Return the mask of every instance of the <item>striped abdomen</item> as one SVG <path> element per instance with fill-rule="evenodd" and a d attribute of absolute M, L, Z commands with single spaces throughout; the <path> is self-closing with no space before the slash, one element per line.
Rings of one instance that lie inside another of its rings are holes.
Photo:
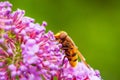
<path fill-rule="evenodd" d="M 76 52 L 76 50 L 71 50 L 69 51 L 65 51 L 65 54 L 68 59 L 69 62 L 72 67 L 75 67 L 77 65 L 78 61 L 78 56 Z"/>

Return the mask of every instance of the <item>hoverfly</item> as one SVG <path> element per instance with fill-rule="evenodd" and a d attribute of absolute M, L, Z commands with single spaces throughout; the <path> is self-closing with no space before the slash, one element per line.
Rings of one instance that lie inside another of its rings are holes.
<path fill-rule="evenodd" d="M 78 57 L 80 57 L 81 61 L 89 68 L 89 66 L 85 60 L 84 56 L 82 55 L 73 41 L 68 35 L 65 31 L 62 31 L 58 33 L 55 35 L 56 40 L 60 43 L 62 44 L 62 48 L 61 49 L 65 51 L 65 56 L 63 60 L 63 62 L 66 57 L 67 57 L 69 62 L 72 67 L 75 67 L 77 65 L 78 61 Z"/>

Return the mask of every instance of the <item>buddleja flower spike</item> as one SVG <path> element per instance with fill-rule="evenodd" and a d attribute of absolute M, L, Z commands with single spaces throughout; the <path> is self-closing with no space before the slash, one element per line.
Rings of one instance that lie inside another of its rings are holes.
<path fill-rule="evenodd" d="M 11 8 L 13 6 L 7 1 L 5 2 L 0 2 L 0 80 L 17 80 L 15 79 L 22 80 L 53 80 L 55 76 L 58 80 L 83 80 L 101 80 L 101 78 L 98 70 L 88 69 L 82 62 L 78 62 L 78 65 L 74 68 L 69 65 L 68 59 L 66 59 L 64 60 L 64 64 L 65 65 L 61 66 L 63 61 L 64 55 L 65 57 L 64 50 L 62 50 L 62 48 L 63 45 L 57 41 L 52 31 L 45 32 L 46 30 L 45 26 L 47 26 L 47 24 L 44 20 L 43 23 L 41 25 L 37 23 L 34 22 L 34 19 L 24 16 L 25 15 L 25 11 L 19 9 L 13 12 Z"/>

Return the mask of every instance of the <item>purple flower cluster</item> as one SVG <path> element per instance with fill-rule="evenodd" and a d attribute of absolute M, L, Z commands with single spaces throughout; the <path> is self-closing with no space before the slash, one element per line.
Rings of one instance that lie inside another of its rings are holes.
<path fill-rule="evenodd" d="M 102 80 L 100 74 L 98 70 L 93 70 L 92 68 L 88 68 L 86 65 L 81 62 L 78 62 L 78 64 L 75 68 L 71 67 L 69 63 L 67 61 L 65 65 L 63 68 L 64 69 L 61 69 L 59 76 L 60 80 Z"/>
<path fill-rule="evenodd" d="M 62 66 L 61 67 L 64 55 L 64 51 L 61 50 L 62 45 L 56 41 L 56 40 L 52 31 L 50 31 L 46 33 L 46 28 L 44 27 L 48 24 L 45 22 L 43 22 L 40 26 L 38 23 L 34 23 L 34 19 L 24 16 L 25 12 L 25 11 L 19 9 L 14 12 L 11 11 L 12 4 L 6 1 L 7 2 L 0 2 L 0 80 L 17 80 L 15 79 L 24 80 L 44 80 L 42 79 L 49 80 L 53 80 L 55 76 L 59 80 L 101 80 L 100 76 L 99 71 L 95 71 L 91 68 L 92 69 L 88 69 L 83 63 L 79 62 L 78 66 L 74 68 L 71 67 L 67 59 L 65 60 L 65 64 Z"/>

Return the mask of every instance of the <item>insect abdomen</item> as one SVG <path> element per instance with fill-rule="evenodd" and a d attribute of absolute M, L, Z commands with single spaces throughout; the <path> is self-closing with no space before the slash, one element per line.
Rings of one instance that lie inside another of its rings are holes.
<path fill-rule="evenodd" d="M 75 67 L 77 65 L 78 61 L 78 57 L 77 53 L 71 53 L 73 54 L 67 53 L 66 52 L 66 57 L 67 57 L 69 62 L 72 67 Z"/>

